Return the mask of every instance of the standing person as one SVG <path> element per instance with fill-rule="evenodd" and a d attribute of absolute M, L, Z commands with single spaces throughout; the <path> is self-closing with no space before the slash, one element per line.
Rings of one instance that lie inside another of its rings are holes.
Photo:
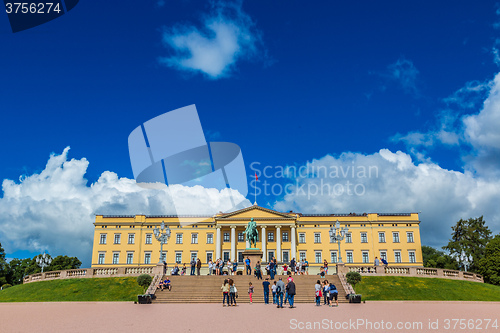
<path fill-rule="evenodd" d="M 374 266 L 376 267 L 380 265 L 380 262 L 378 258 L 379 257 L 375 257 Z"/>
<path fill-rule="evenodd" d="M 237 270 L 238 262 L 236 259 L 233 263 L 233 275 L 237 275 Z"/>
<path fill-rule="evenodd" d="M 303 267 L 304 273 L 305 274 L 309 275 L 308 271 L 309 265 L 309 264 L 307 260 L 308 259 L 304 259 Z"/>
<path fill-rule="evenodd" d="M 338 291 L 336 287 L 333 283 L 330 283 L 329 288 L 329 306 L 332 307 L 333 299 L 335 299 L 336 305 L 338 308 Z"/>
<path fill-rule="evenodd" d="M 265 304 L 269 304 L 269 289 L 270 285 L 269 278 L 266 277 L 265 281 L 262 282 L 264 294 L 264 300 Z"/>
<path fill-rule="evenodd" d="M 208 268 L 209 272 L 208 275 L 212 275 L 213 265 L 213 263 L 211 259 L 210 259 L 208 263 Z"/>
<path fill-rule="evenodd" d="M 285 287 L 284 295 L 285 293 L 284 302 L 286 305 L 288 301 L 288 292 L 286 288 Z M 287 281 L 286 285 L 288 285 L 288 284 L 292 279 L 292 278 L 290 275 L 287 279 Z M 298 267 L 297 265 L 296 268 Z"/>
<path fill-rule="evenodd" d="M 286 287 L 285 286 L 284 281 L 283 283 L 281 276 L 276 284 L 276 298 L 277 308 L 283 308 L 283 295 Z"/>
<path fill-rule="evenodd" d="M 315 293 L 316 299 L 315 297 L 316 302 L 316 306 L 321 306 L 321 304 L 322 288 L 320 280 L 317 280 L 317 281 L 314 287 L 315 287 Z"/>
<path fill-rule="evenodd" d="M 325 273 L 325 275 L 328 275 L 328 263 L 326 259 L 324 259 L 323 266 Z"/>
<path fill-rule="evenodd" d="M 275 264 L 273 260 L 271 260 L 269 264 L 269 272 L 271 280 L 274 280 L 275 270 Z"/>
<path fill-rule="evenodd" d="M 271 285 L 273 300 L 273 304 L 276 304 L 277 303 L 276 294 L 277 283 L 275 280 L 272 286 Z"/>
<path fill-rule="evenodd" d="M 250 281 L 249 283 L 249 287 L 248 291 L 250 302 L 251 305 L 253 303 L 252 296 L 254 292 L 254 287 Z"/>
<path fill-rule="evenodd" d="M 202 264 L 200 259 L 198 257 L 196 265 L 197 273 L 198 277 L 200 274 L 200 272 Z"/>
<path fill-rule="evenodd" d="M 167 265 L 166 261 L 163 261 L 163 275 L 166 275 L 168 266 Z"/>
<path fill-rule="evenodd" d="M 260 261 L 257 261 L 256 267 L 255 268 L 257 279 L 262 279 L 262 274 Z"/>
<path fill-rule="evenodd" d="M 291 273 L 296 274 L 295 267 L 296 265 L 295 258 L 292 258 L 291 262 L 290 260 L 290 265 Z"/>
<path fill-rule="evenodd" d="M 217 259 L 214 265 L 213 266 L 213 267 L 215 271 L 215 275 L 219 275 L 219 259 Z"/>
<path fill-rule="evenodd" d="M 226 262 L 228 273 L 228 275 L 231 275 L 232 271 L 232 263 L 230 259 L 228 259 L 227 264 Z"/>
<path fill-rule="evenodd" d="M 290 307 L 290 308 L 294 308 L 294 297 L 296 293 L 296 292 L 295 284 L 291 278 L 286 287 L 286 288 L 288 296 L 288 300 Z"/>
<path fill-rule="evenodd" d="M 251 262 L 248 256 L 246 260 L 245 258 L 246 272 L 246 274 L 249 275 L 251 275 Z"/>
<path fill-rule="evenodd" d="M 219 272 L 220 270 L 219 274 L 222 275 L 223 275 L 223 270 L 224 264 L 225 264 L 223 260 L 221 258 L 219 265 Z"/>
<path fill-rule="evenodd" d="M 278 265 L 277 260 L 276 258 L 273 259 L 274 265 L 274 275 L 277 275 L 277 269 Z"/>
<path fill-rule="evenodd" d="M 323 291 L 324 305 L 328 305 L 329 303 L 329 284 L 328 280 L 324 280 L 323 283 Z"/>
<path fill-rule="evenodd" d="M 187 271 L 186 263 L 183 263 L 183 265 L 181 275 L 186 275 Z"/>
<path fill-rule="evenodd" d="M 299 261 L 296 266 L 296 270 L 298 275 L 302 274 L 302 267 L 303 261 Z"/>
<path fill-rule="evenodd" d="M 282 266 L 283 268 L 283 275 L 288 275 L 288 265 L 286 263 Z"/>
<path fill-rule="evenodd" d="M 195 275 L 195 273 L 196 261 L 194 257 L 193 257 L 190 263 L 191 268 L 190 275 Z"/>
<path fill-rule="evenodd" d="M 236 306 L 236 297 L 235 297 L 237 290 L 233 280 L 231 279 L 228 280 L 230 288 L 229 291 L 229 297 L 231 306 Z"/>
<path fill-rule="evenodd" d="M 229 292 L 230 288 L 229 283 L 227 279 L 225 279 L 222 286 L 221 287 L 222 292 L 223 296 L 223 308 L 225 305 L 226 298 L 227 300 L 227 306 L 229 306 Z"/>

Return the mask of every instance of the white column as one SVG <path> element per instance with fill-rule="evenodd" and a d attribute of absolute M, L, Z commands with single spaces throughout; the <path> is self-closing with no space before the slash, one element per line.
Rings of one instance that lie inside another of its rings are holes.
<path fill-rule="evenodd" d="M 295 226 L 292 226 L 291 229 L 291 258 L 295 258 L 296 262 L 297 261 L 296 252 L 296 239 Z"/>
<path fill-rule="evenodd" d="M 276 258 L 277 262 L 281 262 L 281 228 L 280 226 L 276 226 Z"/>
<path fill-rule="evenodd" d="M 266 248 L 266 226 L 261 226 L 262 230 L 261 232 L 262 240 L 261 238 L 262 244 L 262 253 L 263 251 L 262 258 L 262 262 L 266 262 L 267 253 Z"/>
<path fill-rule="evenodd" d="M 236 251 L 236 237 L 235 230 L 236 226 L 232 225 L 234 226 L 231 226 L 231 252 L 230 257 L 232 262 L 234 262 L 236 257 L 235 253 Z"/>
<path fill-rule="evenodd" d="M 222 245 L 221 232 L 221 228 L 222 227 L 218 226 L 216 228 L 216 258 L 214 259 L 218 259 L 221 258 L 221 249 Z"/>

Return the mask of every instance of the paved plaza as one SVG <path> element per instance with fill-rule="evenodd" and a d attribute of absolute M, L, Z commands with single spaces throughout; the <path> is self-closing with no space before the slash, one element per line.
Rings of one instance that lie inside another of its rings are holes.
<path fill-rule="evenodd" d="M 126 302 L 16 303 L 0 303 L 0 312 L 1 332 L 166 332 L 193 332 L 222 331 L 259 333 L 264 332 L 285 332 L 290 331 L 385 332 L 389 331 L 412 332 L 500 332 L 500 328 L 493 327 L 494 319 L 500 326 L 500 303 L 489 302 L 485 303 L 477 302 L 390 301 L 379 302 L 374 301 L 363 304 L 342 304 L 339 308 L 325 306 L 317 307 L 313 304 L 299 304 L 293 309 L 286 308 L 278 309 L 272 305 L 258 304 L 243 304 L 237 307 L 228 308 L 218 304 L 163 304 L 141 305 Z"/>

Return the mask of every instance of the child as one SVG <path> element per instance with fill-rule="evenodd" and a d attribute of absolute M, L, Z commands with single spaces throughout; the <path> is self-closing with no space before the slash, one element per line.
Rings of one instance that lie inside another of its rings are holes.
<path fill-rule="evenodd" d="M 283 267 L 283 273 L 284 275 L 288 275 L 288 268 L 287 264 L 284 264 Z"/>
<path fill-rule="evenodd" d="M 254 287 L 250 281 L 249 283 L 249 287 L 248 291 L 250 300 L 250 304 L 252 304 L 253 300 L 252 301 L 252 296 L 254 292 Z"/>

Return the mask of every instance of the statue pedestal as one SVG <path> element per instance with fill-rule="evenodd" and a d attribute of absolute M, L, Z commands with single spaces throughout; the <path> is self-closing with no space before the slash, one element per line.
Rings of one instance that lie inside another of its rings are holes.
<path fill-rule="evenodd" d="M 255 248 L 246 248 L 244 252 L 243 253 L 242 252 L 244 261 L 248 257 L 250 260 L 250 264 L 252 271 L 251 275 L 257 262 L 257 261 L 261 261 L 263 252 L 259 249 Z M 246 266 L 245 269 L 246 271 Z"/>

